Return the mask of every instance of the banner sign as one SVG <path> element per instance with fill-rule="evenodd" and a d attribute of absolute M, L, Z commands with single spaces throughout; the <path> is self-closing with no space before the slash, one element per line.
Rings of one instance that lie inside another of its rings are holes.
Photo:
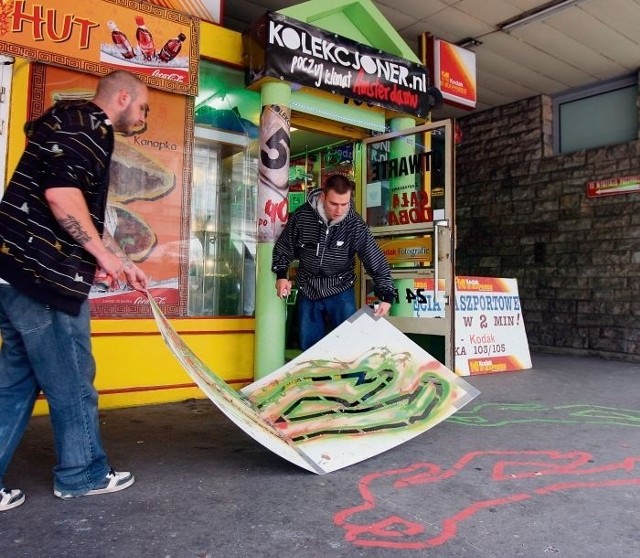
<path fill-rule="evenodd" d="M 93 0 L 87 3 L 76 0 L 18 0 L 12 1 L 0 0 L 2 7 L 0 14 L 0 54 L 20 57 L 96 75 L 104 75 L 115 69 L 124 69 L 137 75 L 151 87 L 188 95 L 197 95 L 199 50 L 198 39 L 199 20 L 186 14 L 137 0 Z"/>
<path fill-rule="evenodd" d="M 587 197 L 592 198 L 614 195 L 625 194 L 635 192 L 640 192 L 640 175 L 631 176 L 607 179 L 603 180 L 593 181 L 587 183 Z"/>
<path fill-rule="evenodd" d="M 292 83 L 326 91 L 346 97 L 423 118 L 429 114 L 429 78 L 427 68 L 420 64 L 406 60 L 290 18 L 275 12 L 268 12 L 265 16 L 252 25 L 243 37 L 248 58 L 247 85 L 255 84 L 265 78 L 283 79 Z"/>

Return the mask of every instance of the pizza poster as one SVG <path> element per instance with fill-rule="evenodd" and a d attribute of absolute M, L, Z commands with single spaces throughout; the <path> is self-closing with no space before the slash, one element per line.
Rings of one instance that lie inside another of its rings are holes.
<path fill-rule="evenodd" d="M 187 125 L 191 108 L 189 98 L 150 88 L 149 93 L 150 110 L 145 128 L 128 137 L 117 134 L 110 170 L 110 187 L 104 225 L 131 260 L 148 275 L 151 293 L 167 315 L 179 316 L 183 313 L 180 292 L 180 276 L 181 262 L 187 262 L 188 248 L 181 239 L 188 238 L 188 219 L 184 216 L 183 197 L 185 189 L 184 170 L 191 167 L 185 156 L 185 145 L 192 131 Z M 56 67 L 34 64 L 32 89 L 43 89 L 32 96 L 31 117 L 36 117 L 59 99 L 92 99 L 97 85 L 97 77 Z M 123 279 L 119 284 L 104 284 L 99 277 L 90 292 L 90 303 L 93 317 L 151 317 L 148 300 L 145 294 L 132 290 Z"/>
<path fill-rule="evenodd" d="M 522 313 L 516 279 L 457 276 L 456 280 L 455 299 L 455 372 L 462 376 L 529 369 L 532 365 Z"/>

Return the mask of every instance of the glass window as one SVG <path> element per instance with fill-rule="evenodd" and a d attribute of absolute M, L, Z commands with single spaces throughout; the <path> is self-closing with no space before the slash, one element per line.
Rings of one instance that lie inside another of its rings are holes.
<path fill-rule="evenodd" d="M 366 221 L 374 230 L 374 234 L 387 233 L 398 234 L 413 230 L 421 230 L 432 225 L 434 218 L 444 218 L 445 166 L 445 138 L 446 130 L 444 126 L 437 126 L 430 130 L 416 134 L 400 135 L 394 138 L 367 142 L 366 160 L 367 166 L 366 191 Z"/>
<path fill-rule="evenodd" d="M 189 246 L 189 271 L 188 316 L 230 316 L 253 315 L 255 298 L 256 216 L 258 165 L 257 154 L 260 101 L 259 94 L 244 90 L 243 72 L 203 62 L 200 74 L 201 83 L 199 95 L 196 101 L 191 204 L 191 236 Z"/>
<path fill-rule="evenodd" d="M 631 141 L 638 138 L 638 110 L 637 105 L 638 91 L 637 76 L 623 78 L 560 95 L 554 99 L 554 147 L 556 153 L 568 153 L 583 149 L 595 148 L 606 145 Z"/>

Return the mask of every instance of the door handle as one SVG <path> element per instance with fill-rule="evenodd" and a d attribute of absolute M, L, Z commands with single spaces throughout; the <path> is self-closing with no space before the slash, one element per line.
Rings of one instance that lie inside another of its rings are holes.
<path fill-rule="evenodd" d="M 433 300 L 446 304 L 450 303 L 446 294 L 441 298 L 439 298 L 439 292 L 438 288 L 439 284 L 439 241 L 440 229 L 449 227 L 449 220 L 440 220 L 434 222 L 434 273 L 433 296 Z"/>

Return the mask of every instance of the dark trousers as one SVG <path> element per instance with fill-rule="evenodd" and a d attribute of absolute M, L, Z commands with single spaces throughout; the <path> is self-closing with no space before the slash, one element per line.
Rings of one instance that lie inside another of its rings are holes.
<path fill-rule="evenodd" d="M 353 288 L 342 293 L 318 300 L 311 300 L 299 292 L 297 302 L 299 338 L 300 348 L 304 351 L 319 341 L 328 333 L 347 319 L 356 311 L 355 294 Z"/>

